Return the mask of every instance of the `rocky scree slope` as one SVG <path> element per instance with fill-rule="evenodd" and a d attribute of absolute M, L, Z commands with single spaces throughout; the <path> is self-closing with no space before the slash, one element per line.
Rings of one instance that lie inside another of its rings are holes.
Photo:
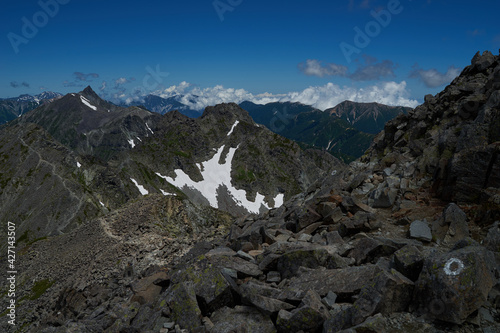
<path fill-rule="evenodd" d="M 109 299 L 90 288 L 80 288 L 79 294 L 62 292 L 59 305 L 46 301 L 47 313 L 28 324 L 32 331 L 43 332 L 249 332 L 494 332 L 500 331 L 500 221 L 492 222 L 498 211 L 494 193 L 499 190 L 497 183 L 488 181 L 478 192 L 487 196 L 487 204 L 478 204 L 474 197 L 464 197 L 452 203 L 433 185 L 438 178 L 426 154 L 415 154 L 416 149 L 434 149 L 435 129 L 424 120 L 430 117 L 439 124 L 459 122 L 461 100 L 481 92 L 481 103 L 475 119 L 465 119 L 463 126 L 479 124 L 479 128 L 491 128 L 499 111 L 498 104 L 491 104 L 499 88 L 492 82 L 499 68 L 498 57 L 487 52 L 474 57 L 471 65 L 442 93 L 437 95 L 433 104 L 441 113 L 436 116 L 428 101 L 407 116 L 403 116 L 390 123 L 362 160 L 352 163 L 349 168 L 321 179 L 277 209 L 237 219 L 226 237 L 209 242 L 197 242 L 186 255 L 172 263 L 129 274 L 130 268 L 121 270 L 129 277 L 120 297 Z M 417 136 L 415 127 L 408 127 L 409 137 L 403 141 L 405 135 L 393 130 L 407 121 L 421 123 L 422 130 Z M 462 151 L 479 151 L 486 155 L 495 139 L 491 138 Z M 464 96 L 454 93 L 460 84 L 465 87 L 472 85 L 476 88 Z M 451 164 L 460 159 L 461 149 L 443 155 L 452 158 Z M 478 161 L 471 158 L 468 162 L 472 176 Z M 48 288 L 42 299 L 55 299 L 52 289 Z M 442 168 L 443 179 L 454 168 Z M 100 266 L 95 268 L 94 275 L 105 269 Z M 164 256 L 151 250 L 150 256 Z M 489 115 L 489 121 L 483 123 L 485 113 Z M 111 290 L 121 290 L 115 285 L 110 285 Z M 139 228 L 135 234 L 145 233 Z"/>

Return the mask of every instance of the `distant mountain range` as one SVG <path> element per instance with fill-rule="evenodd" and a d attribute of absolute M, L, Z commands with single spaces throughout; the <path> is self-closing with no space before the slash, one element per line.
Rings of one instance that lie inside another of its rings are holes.
<path fill-rule="evenodd" d="M 339 117 L 344 120 L 357 129 L 366 133 L 377 134 L 383 130 L 386 123 L 400 114 L 406 114 L 413 109 L 412 108 L 399 106 L 389 106 L 377 103 L 361 103 L 349 101 L 344 101 L 333 108 L 323 111 L 333 116 Z"/>
<path fill-rule="evenodd" d="M 386 122 L 394 118 L 399 114 L 408 112 L 412 108 L 388 106 L 376 103 L 360 103 L 348 101 L 343 102 L 333 108 L 323 111 L 310 106 L 299 103 L 285 102 L 278 102 L 261 105 L 247 101 L 240 103 L 240 107 L 248 111 L 253 120 L 257 123 L 265 126 L 276 133 L 300 143 L 305 148 L 310 147 L 325 150 L 344 161 L 349 162 L 361 156 L 369 146 L 375 135 L 382 130 Z M 5 123 L 45 103 L 63 97 L 57 93 L 46 92 L 37 96 L 23 95 L 16 98 L 0 100 L 0 124 Z M 193 109 L 181 102 L 183 96 L 176 96 L 165 98 L 154 95 L 148 95 L 141 100 L 133 102 L 129 105 L 121 105 L 121 107 L 136 106 L 163 115 L 174 110 L 178 111 L 182 114 L 191 118 L 199 118 L 203 113 Z M 108 103 L 107 109 L 114 109 L 116 105 Z M 96 94 L 94 98 L 99 98 Z"/>
<path fill-rule="evenodd" d="M 25 94 L 15 98 L 0 99 L 0 125 L 6 123 L 27 112 L 37 107 L 42 104 L 53 100 L 62 96 L 61 94 L 53 92 L 44 92 L 34 96 Z"/>

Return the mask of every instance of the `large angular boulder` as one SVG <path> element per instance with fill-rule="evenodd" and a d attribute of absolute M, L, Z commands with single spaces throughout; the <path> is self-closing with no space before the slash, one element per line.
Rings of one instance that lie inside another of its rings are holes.
<path fill-rule="evenodd" d="M 171 310 L 171 318 L 183 328 L 193 330 L 202 326 L 201 317 L 202 319 L 202 314 L 197 302 L 195 290 L 192 281 L 184 282 L 171 286 L 166 299 L 167 303 Z"/>
<path fill-rule="evenodd" d="M 322 297 L 326 295 L 331 291 L 339 295 L 352 295 L 359 292 L 365 285 L 369 284 L 380 270 L 377 266 L 370 264 L 361 266 L 342 268 L 344 269 L 311 270 L 305 269 L 298 272 L 297 276 L 292 278 L 282 287 L 283 291 L 281 298 L 286 299 L 300 301 L 303 299 L 306 290 L 312 290 L 316 292 Z"/>
<path fill-rule="evenodd" d="M 380 186 L 370 194 L 369 204 L 374 208 L 388 208 L 393 206 L 397 197 L 398 191 L 397 189 L 388 187 L 386 183 L 386 186 Z"/>
<path fill-rule="evenodd" d="M 366 285 L 361 291 L 358 298 L 351 307 L 337 313 L 330 319 L 325 322 L 324 332 L 336 332 L 362 323 L 370 316 L 379 313 L 386 315 L 396 312 L 401 312 L 406 311 L 411 301 L 414 283 L 400 273 L 394 270 L 382 270 L 377 274 L 372 283 Z"/>
<path fill-rule="evenodd" d="M 395 252 L 394 256 L 394 260 L 395 268 L 400 272 L 411 280 L 416 281 L 422 269 L 425 256 L 413 245 L 408 245 Z"/>
<path fill-rule="evenodd" d="M 474 312 L 484 305 L 490 291 L 496 282 L 494 273 L 497 268 L 494 255 L 484 247 L 476 246 L 468 246 L 443 254 L 435 254 L 426 259 L 421 274 L 415 284 L 413 299 L 416 309 L 420 313 L 425 313 L 431 318 L 457 324 L 461 324 Z"/>
<path fill-rule="evenodd" d="M 298 308 L 290 312 L 282 309 L 278 314 L 276 324 L 278 331 L 283 333 L 304 331 L 307 332 L 315 332 L 322 327 L 323 323 L 329 316 L 326 306 L 322 303 L 320 296 L 315 292 L 309 289 Z"/>
<path fill-rule="evenodd" d="M 277 313 L 281 310 L 290 310 L 296 307 L 279 299 L 278 300 L 281 290 L 253 280 L 250 280 L 240 286 L 239 289 L 240 294 L 244 303 L 252 305 L 264 313 L 270 315 Z"/>

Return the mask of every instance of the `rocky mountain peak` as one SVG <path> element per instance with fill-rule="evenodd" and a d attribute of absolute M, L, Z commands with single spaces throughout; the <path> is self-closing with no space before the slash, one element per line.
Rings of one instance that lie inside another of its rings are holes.
<path fill-rule="evenodd" d="M 222 103 L 224 104 L 219 104 L 215 106 L 210 106 L 206 108 L 201 117 L 202 118 L 210 118 L 210 117 L 228 120 L 233 122 L 237 120 L 240 121 L 244 121 L 253 124 L 254 122 L 248 112 L 240 107 L 240 106 L 234 103 Z"/>
<path fill-rule="evenodd" d="M 96 99 L 100 99 L 100 98 L 91 87 L 89 84 L 82 92 L 81 90 L 80 94 L 81 94 L 88 98 Z"/>

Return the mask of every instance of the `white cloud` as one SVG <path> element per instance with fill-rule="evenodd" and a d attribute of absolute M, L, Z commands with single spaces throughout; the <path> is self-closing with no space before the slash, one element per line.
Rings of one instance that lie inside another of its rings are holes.
<path fill-rule="evenodd" d="M 432 88 L 438 87 L 447 84 L 451 83 L 460 73 L 462 69 L 451 66 L 449 67 L 446 73 L 441 73 L 435 69 L 424 70 L 419 68 L 418 65 L 415 65 L 415 69 L 410 73 L 410 78 L 416 78 L 422 81 L 427 87 Z"/>
<path fill-rule="evenodd" d="M 311 105 L 321 110 L 324 110 L 333 107 L 346 100 L 357 102 L 377 102 L 382 104 L 391 105 L 415 107 L 419 104 L 417 100 L 408 99 L 409 94 L 406 88 L 406 81 L 398 82 L 385 82 L 375 85 L 363 88 L 341 87 L 330 82 L 324 86 L 309 87 L 301 92 L 288 93 L 287 100 L 294 102 L 300 102 L 304 104 Z"/>
<path fill-rule="evenodd" d="M 419 103 L 415 100 L 409 98 L 409 93 L 406 89 L 406 81 L 398 82 L 384 82 L 374 85 L 362 88 L 344 87 L 331 83 L 321 86 L 313 86 L 298 92 L 291 92 L 284 94 L 276 94 L 266 93 L 255 95 L 243 89 L 225 88 L 220 85 L 214 87 L 204 88 L 195 87 L 186 82 L 182 82 L 177 86 L 172 86 L 164 90 L 152 94 L 165 98 L 178 96 L 180 102 L 196 110 L 203 110 L 205 107 L 228 102 L 240 103 L 244 101 L 250 101 L 257 104 L 265 104 L 279 101 L 284 102 L 288 101 L 301 103 L 313 106 L 322 110 L 333 107 L 346 100 L 350 100 L 356 102 L 377 102 L 381 104 L 416 107 Z"/>
<path fill-rule="evenodd" d="M 275 95 L 268 93 L 255 95 L 243 89 L 225 88 L 221 85 L 218 85 L 214 87 L 204 88 L 196 87 L 186 82 L 182 82 L 177 86 L 172 86 L 161 91 L 152 94 L 165 98 L 179 96 L 178 101 L 196 110 L 202 110 L 206 107 L 222 103 L 230 103 L 228 102 L 240 103 L 244 101 L 251 101 L 258 104 L 264 104 L 279 101 L 283 95 Z"/>

